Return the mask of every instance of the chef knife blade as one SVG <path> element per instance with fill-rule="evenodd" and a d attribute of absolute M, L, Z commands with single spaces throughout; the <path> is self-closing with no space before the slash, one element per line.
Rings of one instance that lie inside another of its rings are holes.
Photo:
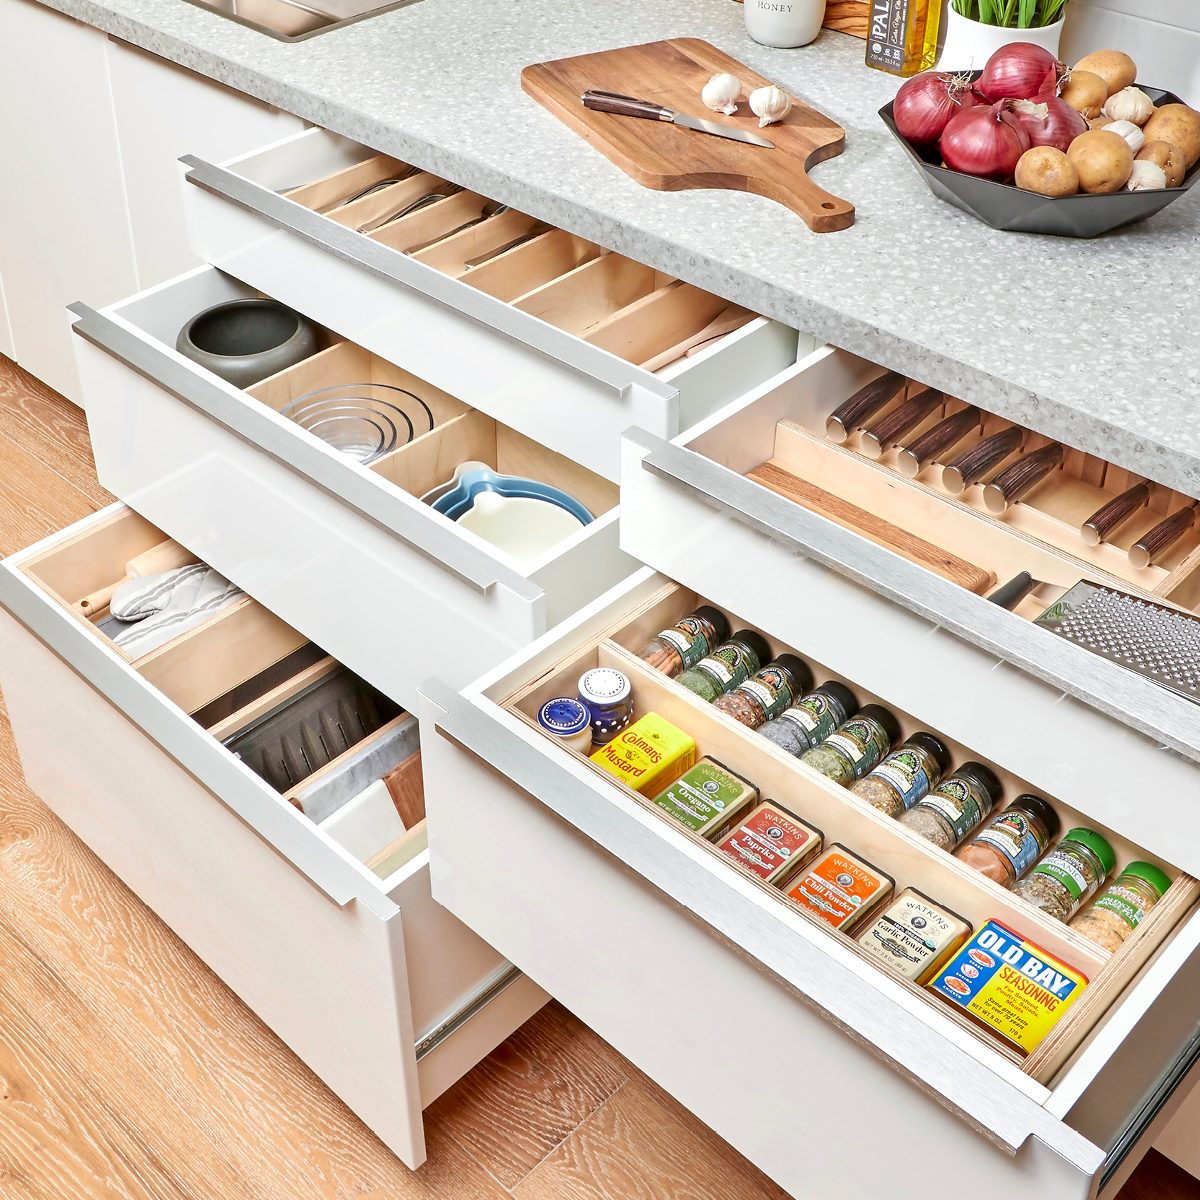
<path fill-rule="evenodd" d="M 678 126 L 699 132 L 766 148 L 774 148 L 774 143 L 757 135 L 713 121 L 681 113 L 649 101 L 602 90 L 590 89 L 581 96 L 581 103 L 590 109 L 613 114 L 670 122 Z"/>

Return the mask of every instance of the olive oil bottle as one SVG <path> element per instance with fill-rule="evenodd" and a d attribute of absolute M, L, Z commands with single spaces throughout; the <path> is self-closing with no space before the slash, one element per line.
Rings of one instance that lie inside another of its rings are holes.
<path fill-rule="evenodd" d="M 867 65 L 895 75 L 907 77 L 932 67 L 936 58 L 942 0 L 869 0 L 870 11 L 865 60 Z"/>

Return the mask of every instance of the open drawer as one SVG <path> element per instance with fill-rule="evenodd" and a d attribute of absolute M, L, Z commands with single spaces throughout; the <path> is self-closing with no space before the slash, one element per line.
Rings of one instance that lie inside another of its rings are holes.
<path fill-rule="evenodd" d="M 108 593 L 129 575 L 196 562 L 130 509 L 116 504 L 0 564 L 0 682 L 28 784 L 407 1164 L 417 1166 L 425 1157 L 421 1110 L 533 1013 L 546 997 L 430 897 L 417 721 L 334 663 L 291 628 L 244 595 L 143 654 L 111 630 Z M 354 712 L 334 719 L 344 741 L 308 722 L 271 771 L 249 749 L 322 687 L 353 698 Z M 304 760 L 293 776 L 274 785 L 266 780 L 295 756 Z"/>
<path fill-rule="evenodd" d="M 1154 568 L 1146 581 L 1114 575 L 1125 551 L 1103 544 L 1088 562 L 1066 552 L 1074 527 L 1032 504 L 999 520 L 975 505 L 936 494 L 923 474 L 916 481 L 809 432 L 880 370 L 844 352 L 825 348 L 673 444 L 630 430 L 622 486 L 622 545 L 630 554 L 781 636 L 808 643 L 825 664 L 880 692 L 889 688 L 896 701 L 997 762 L 1019 755 L 1032 782 L 1097 821 L 1200 875 L 1200 831 L 1191 814 L 1200 742 L 1200 706 L 1033 624 L 1030 618 L 1080 579 L 1095 579 L 1129 590 L 1149 590 L 1189 608 L 1196 600 L 1198 556 L 1181 548 L 1172 569 Z M 758 481 L 783 452 L 799 478 L 833 495 L 841 511 L 863 511 L 992 572 L 1001 582 L 1026 569 L 1042 584 L 1014 613 Z M 1104 501 L 1098 485 L 1074 505 L 1076 514 Z M 1133 803 L 1153 788 L 1154 803 Z"/>
<path fill-rule="evenodd" d="M 1112 1196 L 1194 1084 L 1200 1045 L 1192 996 L 1200 976 L 1200 884 L 1163 858 L 1175 883 L 1153 915 L 1112 958 L 827 780 L 638 661 L 634 652 L 703 598 L 646 571 L 462 695 L 434 683 L 424 686 L 421 713 L 435 895 L 793 1195 L 846 1191 L 915 1197 L 929 1193 L 931 1159 L 863 1152 L 874 1129 L 893 1118 L 935 1152 L 938 1176 L 972 1179 L 972 1192 L 998 1200 L 1019 1188 L 1066 1197 Z M 883 971 L 852 942 L 784 901 L 779 891 L 736 868 L 711 845 L 544 733 L 528 718 L 543 699 L 570 690 L 580 670 L 599 664 L 620 666 L 632 679 L 637 712 L 653 710 L 696 737 L 698 753 L 713 755 L 796 813 L 894 876 L 897 888 L 918 887 L 978 925 L 994 916 L 1092 977 L 1077 1004 L 1028 1058 L 1022 1060 L 923 990 Z M 1031 784 L 1022 754 L 998 761 L 950 738 L 954 758 L 982 757 L 999 771 L 1009 798 Z M 904 729 L 941 727 L 891 694 L 849 678 L 859 699 L 888 703 Z M 840 676 L 801 638 L 772 638 L 775 653 L 789 648 L 807 658 L 818 679 Z M 1109 830 L 1121 860 L 1146 851 Z M 1051 793 L 1065 823 L 1079 813 Z M 727 612 L 732 623 L 746 624 L 745 612 Z"/>
<path fill-rule="evenodd" d="M 310 359 L 243 392 L 175 351 L 175 336 L 190 316 L 218 302 L 256 294 L 214 268 L 203 267 L 101 312 L 78 307 L 76 348 L 99 478 L 109 490 L 398 702 L 413 707 L 419 681 L 436 674 L 463 684 L 545 631 L 636 567 L 618 548 L 617 489 L 610 482 L 495 421 L 364 348 L 337 341 Z M 419 499 L 467 460 L 554 485 L 570 493 L 595 518 L 543 552 L 519 561 L 442 515 Z M 280 412 L 290 402 L 328 385 L 368 382 L 401 387 L 423 399 L 412 441 L 364 467 Z"/>
<path fill-rule="evenodd" d="M 432 173 L 417 170 L 317 127 L 220 166 L 186 157 L 185 199 L 194 250 L 207 261 L 291 305 L 513 428 L 616 481 L 620 433 L 633 423 L 670 438 L 797 359 L 797 333 L 514 210 L 507 210 Z M 697 346 L 696 338 L 732 326 L 734 331 Z M 798 338 L 805 353 L 813 341 Z"/>

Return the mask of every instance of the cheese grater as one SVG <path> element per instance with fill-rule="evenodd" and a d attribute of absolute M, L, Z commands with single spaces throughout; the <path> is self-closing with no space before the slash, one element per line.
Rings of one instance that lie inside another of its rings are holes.
<path fill-rule="evenodd" d="M 1120 591 L 1084 581 L 1073 586 L 1033 622 L 1096 654 L 1193 701 L 1200 701 L 1200 619 L 1174 608 Z"/>

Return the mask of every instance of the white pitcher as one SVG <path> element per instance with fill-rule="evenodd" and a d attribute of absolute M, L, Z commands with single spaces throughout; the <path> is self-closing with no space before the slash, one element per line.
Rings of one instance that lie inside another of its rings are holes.
<path fill-rule="evenodd" d="M 761 44 L 783 48 L 799 47 L 807 44 L 815 38 L 821 29 L 825 14 L 826 0 L 744 0 L 745 26 L 750 37 Z"/>

